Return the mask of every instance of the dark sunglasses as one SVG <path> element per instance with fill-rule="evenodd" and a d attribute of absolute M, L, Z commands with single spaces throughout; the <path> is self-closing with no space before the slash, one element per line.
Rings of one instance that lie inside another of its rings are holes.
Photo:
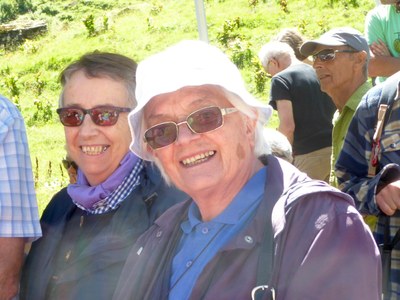
<path fill-rule="evenodd" d="M 85 115 L 89 114 L 92 120 L 96 125 L 103 126 L 110 126 L 114 125 L 118 121 L 119 113 L 122 112 L 130 112 L 132 108 L 128 108 L 109 106 L 100 106 L 90 109 L 85 109 L 74 107 L 59 108 L 56 110 L 59 116 L 61 123 L 65 126 L 72 127 L 76 126 L 80 126 L 83 122 Z"/>
<path fill-rule="evenodd" d="M 336 53 L 356 53 L 360 51 L 345 49 L 339 50 L 329 49 L 325 49 L 313 55 L 312 55 L 314 63 L 317 59 L 317 58 L 320 59 L 321 62 L 325 62 L 334 60 L 336 56 Z"/>
<path fill-rule="evenodd" d="M 193 112 L 187 116 L 186 120 L 178 123 L 172 122 L 174 121 L 165 122 L 155 125 L 146 130 L 144 134 L 144 141 L 153 149 L 159 149 L 167 146 L 173 143 L 177 140 L 179 128 L 179 125 L 186 123 L 189 129 L 194 133 L 204 133 L 213 131 L 223 126 L 224 122 L 223 116 L 237 111 L 237 108 L 221 108 L 213 106 L 200 109 Z"/>
<path fill-rule="evenodd" d="M 77 170 L 78 168 L 78 167 L 75 162 L 67 159 L 63 159 L 62 162 L 63 167 L 67 170 L 72 167 L 73 169 Z"/>

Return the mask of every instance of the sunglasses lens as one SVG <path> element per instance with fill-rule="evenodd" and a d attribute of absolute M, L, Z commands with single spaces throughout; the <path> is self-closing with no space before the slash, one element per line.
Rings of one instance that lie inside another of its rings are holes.
<path fill-rule="evenodd" d="M 147 143 L 154 149 L 162 148 L 171 144 L 176 140 L 177 136 L 177 127 L 175 123 L 171 122 L 167 122 L 165 123 L 159 124 L 155 126 L 150 128 L 145 132 L 144 136 Z"/>
<path fill-rule="evenodd" d="M 111 126 L 115 124 L 118 120 L 119 115 L 118 111 L 111 107 L 100 107 L 98 108 L 93 108 L 91 111 L 91 116 L 93 121 L 96 125 L 103 126 Z"/>
<path fill-rule="evenodd" d="M 323 62 L 330 61 L 334 59 L 335 57 L 335 52 L 333 50 L 329 49 L 325 50 L 322 50 L 322 51 L 318 53 L 313 56 L 314 60 L 314 61 L 318 58 Z"/>
<path fill-rule="evenodd" d="M 333 53 L 329 53 L 325 54 L 320 56 L 322 57 L 320 57 L 322 61 L 330 61 L 334 59 L 335 58 L 335 54 Z"/>
<path fill-rule="evenodd" d="M 84 113 L 82 110 L 74 108 L 62 108 L 57 110 L 61 123 L 65 126 L 80 126 L 82 122 L 84 117 Z"/>
<path fill-rule="evenodd" d="M 216 129 L 222 126 L 223 122 L 223 118 L 221 112 L 221 110 L 217 107 L 208 107 L 195 112 L 188 116 L 187 121 L 188 124 L 193 131 L 197 133 L 203 133 L 211 131 Z"/>
<path fill-rule="evenodd" d="M 217 107 L 208 107 L 194 112 L 188 116 L 186 122 L 187 124 L 194 133 L 203 133 L 215 130 L 223 125 L 223 118 L 221 110 Z M 171 144 L 175 142 L 177 138 L 178 132 L 178 125 L 173 122 L 166 122 L 154 126 L 150 128 L 144 133 L 144 137 L 147 143 L 154 149 L 162 148 Z M 186 123 L 184 122 L 182 122 L 178 124 Z"/>

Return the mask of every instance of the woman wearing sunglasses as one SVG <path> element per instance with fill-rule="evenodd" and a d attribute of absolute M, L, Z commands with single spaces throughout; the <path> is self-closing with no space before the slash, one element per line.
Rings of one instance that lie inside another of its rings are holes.
<path fill-rule="evenodd" d="M 128 115 L 133 137 L 131 148 L 139 157 L 155 162 L 168 180 L 190 195 L 191 199 L 174 206 L 163 214 L 148 231 L 141 236 L 131 250 L 114 295 L 114 299 L 248 299 L 261 297 L 268 299 L 380 299 L 380 267 L 379 252 L 368 228 L 354 207 L 352 198 L 320 181 L 313 181 L 287 162 L 269 155 L 265 167 L 257 157 L 266 152 L 263 136 L 263 127 L 271 114 L 271 108 L 257 101 L 247 91 L 238 69 L 220 50 L 201 41 L 184 41 L 140 62 L 138 69 L 136 94 L 139 105 Z"/>
<path fill-rule="evenodd" d="M 43 213 L 41 220 L 43 231 L 43 238 L 34 243 L 24 266 L 21 285 L 21 299 L 110 299 L 128 252 L 137 237 L 146 230 L 156 217 L 172 204 L 186 197 L 183 193 L 167 186 L 157 170 L 146 164 L 129 150 L 131 138 L 127 117 L 129 112 L 136 106 L 134 91 L 136 83 L 135 73 L 137 64 L 132 60 L 119 54 L 95 52 L 83 56 L 77 61 L 68 66 L 61 74 L 62 91 L 57 112 L 65 131 L 67 155 L 78 169 L 77 182 L 69 185 L 54 196 Z"/>

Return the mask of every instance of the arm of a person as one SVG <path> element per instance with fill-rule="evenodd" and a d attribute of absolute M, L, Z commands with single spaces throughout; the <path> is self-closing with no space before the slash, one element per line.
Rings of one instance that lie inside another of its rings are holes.
<path fill-rule="evenodd" d="M 373 42 L 370 46 L 370 49 L 375 56 L 391 56 L 390 50 L 389 50 L 387 46 L 383 41 L 379 39 L 377 42 Z"/>
<path fill-rule="evenodd" d="M 392 75 L 400 70 L 400 58 L 389 56 L 377 56 L 371 53 L 371 57 L 368 66 L 368 75 L 371 77 L 375 77 L 379 76 L 388 77 Z"/>
<path fill-rule="evenodd" d="M 279 131 L 286 136 L 290 143 L 293 145 L 295 126 L 292 104 L 290 100 L 278 100 L 280 101 L 276 101 L 278 116 L 280 121 L 279 125 L 278 130 Z"/>
<path fill-rule="evenodd" d="M 25 238 L 11 238 L 5 237 L 0 239 L 0 300 L 8 300 L 13 298 L 18 292 L 20 272 L 22 266 L 24 254 L 24 250 Z"/>
<path fill-rule="evenodd" d="M 361 216 L 352 205 L 350 200 L 345 201 L 346 195 L 342 195 L 322 192 L 312 195 L 306 196 L 292 213 L 293 218 L 287 225 L 291 225 L 288 238 L 289 243 L 286 247 L 288 252 L 283 263 L 285 270 L 293 270 L 294 277 L 286 279 L 287 289 L 283 299 L 322 299 L 326 300 L 347 299 L 354 299 L 373 300 L 380 299 L 381 293 L 381 263 L 378 249 L 371 233 L 363 221 Z M 351 284 L 355 279 L 358 284 Z"/>
<path fill-rule="evenodd" d="M 377 193 L 376 198 L 376 202 L 381 211 L 387 215 L 391 216 L 392 215 L 397 211 L 395 210 L 400 210 L 400 180 L 396 180 L 396 181 L 390 183 L 385 186 Z"/>
<path fill-rule="evenodd" d="M 374 48 L 379 48 L 379 44 L 383 44 L 388 48 L 386 36 L 386 31 L 384 25 L 386 21 L 381 19 L 380 13 L 378 15 L 376 8 L 367 14 L 365 21 L 365 36 L 371 48 L 370 52 L 371 56 L 368 66 L 368 75 L 371 77 L 375 77 L 380 76 L 387 77 L 397 72 L 400 68 L 400 59 L 392 56 L 389 51 L 383 52 L 387 55 L 380 55 L 379 51 L 374 51 Z"/>

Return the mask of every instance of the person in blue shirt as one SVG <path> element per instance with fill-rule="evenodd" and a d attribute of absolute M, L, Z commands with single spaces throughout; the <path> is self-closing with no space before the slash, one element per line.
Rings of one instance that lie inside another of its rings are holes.
<path fill-rule="evenodd" d="M 136 94 L 138 105 L 128 116 L 132 137 L 131 150 L 143 159 L 154 162 L 162 171 L 165 178 L 192 198 L 175 205 L 162 214 L 137 241 L 130 251 L 112 299 L 251 299 L 252 295 L 265 297 L 275 295 L 277 299 L 380 299 L 380 265 L 379 252 L 370 231 L 353 205 L 351 197 L 321 181 L 312 180 L 289 163 L 272 155 L 259 159 L 267 151 L 262 131 L 272 112 L 272 108 L 258 101 L 247 91 L 239 70 L 220 49 L 201 41 L 182 41 L 142 61 L 138 66 Z"/>
<path fill-rule="evenodd" d="M 0 95 L 0 299 L 10 299 L 17 295 L 20 272 L 23 262 L 25 243 L 32 241 L 42 236 L 39 220 L 39 216 L 33 178 L 31 162 L 25 125 L 22 115 L 16 106 L 3 96 Z"/>

